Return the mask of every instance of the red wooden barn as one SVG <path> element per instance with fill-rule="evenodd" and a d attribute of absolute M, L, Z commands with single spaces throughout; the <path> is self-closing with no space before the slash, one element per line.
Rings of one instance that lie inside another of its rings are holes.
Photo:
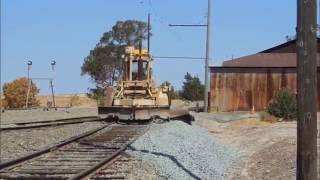
<path fill-rule="evenodd" d="M 220 111 L 249 111 L 254 110 L 258 111 L 265 110 L 268 103 L 276 93 L 276 92 L 282 88 L 287 88 L 294 93 L 296 93 L 296 66 L 297 62 L 296 53 L 296 41 L 292 40 L 285 43 L 260 52 L 255 54 L 226 61 L 224 61 L 221 67 L 210 67 L 210 97 L 209 104 L 211 112 Z M 319 54 L 318 54 L 318 78 L 320 81 Z M 320 38 L 317 43 L 318 52 L 320 52 Z M 320 94 L 320 83 L 318 83 L 318 94 Z M 319 95 L 318 97 L 318 103 L 320 102 Z"/>

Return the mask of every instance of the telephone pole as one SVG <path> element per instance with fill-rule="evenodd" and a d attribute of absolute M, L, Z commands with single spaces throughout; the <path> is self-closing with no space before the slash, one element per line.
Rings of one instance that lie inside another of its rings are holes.
<path fill-rule="evenodd" d="M 211 36 L 211 0 L 208 0 L 207 25 L 206 48 L 206 52 L 205 69 L 205 82 L 204 107 L 204 112 L 208 112 L 208 102 L 209 84 L 209 62 L 210 58 Z"/>
<path fill-rule="evenodd" d="M 207 24 L 169 24 L 170 27 L 174 27 L 178 26 L 183 27 L 206 27 L 206 48 L 205 67 L 205 78 L 204 82 L 205 86 L 204 97 L 204 112 L 208 112 L 208 102 L 209 84 L 210 84 L 209 79 L 209 67 L 211 42 L 211 0 L 208 0 L 207 3 Z M 197 57 L 196 59 L 198 59 Z"/>
<path fill-rule="evenodd" d="M 317 31 L 317 25 L 316 21 L 317 13 L 317 5 L 316 0 L 297 0 L 297 72 L 298 106 L 297 138 L 297 167 L 296 180 L 317 180 L 317 41 L 316 37 Z"/>

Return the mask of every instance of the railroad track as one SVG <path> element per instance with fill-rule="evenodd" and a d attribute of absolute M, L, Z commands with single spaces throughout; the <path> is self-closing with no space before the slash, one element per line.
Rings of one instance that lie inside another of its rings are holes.
<path fill-rule="evenodd" d="M 99 117 L 95 116 L 89 116 L 85 117 L 72 118 L 53 120 L 41 121 L 27 122 L 19 123 L 1 124 L 0 126 L 0 130 L 3 131 L 15 130 L 24 129 L 38 128 L 42 127 L 57 126 L 72 124 L 82 123 L 87 122 L 98 121 L 102 120 Z"/>
<path fill-rule="evenodd" d="M 148 125 L 127 125 L 111 124 L 111 123 L 102 127 L 67 140 L 61 143 L 12 161 L 6 162 L 0 164 L 0 179 L 80 179 L 86 177 L 90 174 L 95 179 L 99 179 L 99 175 L 95 177 L 94 172 L 109 163 L 122 153 L 136 138 L 144 133 L 148 129 Z M 107 175 L 102 178 L 106 179 Z"/>

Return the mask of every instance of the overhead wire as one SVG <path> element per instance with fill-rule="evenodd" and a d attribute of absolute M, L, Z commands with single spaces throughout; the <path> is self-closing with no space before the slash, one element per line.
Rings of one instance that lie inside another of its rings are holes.
<path fill-rule="evenodd" d="M 172 28 L 168 27 L 169 23 L 168 20 L 159 14 L 157 10 L 155 9 L 153 5 L 152 0 L 139 0 L 139 3 L 146 7 L 144 8 L 147 9 L 148 9 L 148 13 L 150 13 L 153 24 L 156 23 L 160 25 L 159 27 L 164 30 L 168 32 L 176 39 L 174 42 L 175 43 L 170 43 L 170 46 L 173 48 L 177 48 L 178 50 L 178 45 L 183 46 L 186 50 L 186 44 L 188 44 L 188 42 L 186 42 L 186 38 L 183 38 L 180 33 L 178 33 Z M 205 58 L 197 57 L 177 56 L 154 56 L 154 58 L 161 59 L 185 59 L 194 60 L 199 59 L 203 59 Z M 206 24 L 204 23 L 206 15 L 205 13 L 205 15 L 200 17 L 203 18 L 196 23 L 196 24 L 200 25 L 201 24 Z"/>
<path fill-rule="evenodd" d="M 202 57 L 197 57 L 183 56 L 153 56 L 153 58 L 158 59 L 176 59 L 191 60 L 203 60 L 207 58 Z"/>

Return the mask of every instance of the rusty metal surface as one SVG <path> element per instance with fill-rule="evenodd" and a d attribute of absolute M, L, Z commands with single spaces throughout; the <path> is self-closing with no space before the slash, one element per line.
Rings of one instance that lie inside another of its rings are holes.
<path fill-rule="evenodd" d="M 296 68 L 276 67 L 261 68 L 243 67 L 211 67 L 211 79 L 210 112 L 219 111 L 249 111 L 253 110 L 258 111 L 265 110 L 268 103 L 280 88 L 288 88 L 292 92 L 296 94 Z M 318 67 L 318 80 L 320 77 L 320 72 Z M 320 86 L 318 83 L 318 94 L 320 93 Z M 319 95 L 318 97 L 318 104 L 320 100 Z"/>

